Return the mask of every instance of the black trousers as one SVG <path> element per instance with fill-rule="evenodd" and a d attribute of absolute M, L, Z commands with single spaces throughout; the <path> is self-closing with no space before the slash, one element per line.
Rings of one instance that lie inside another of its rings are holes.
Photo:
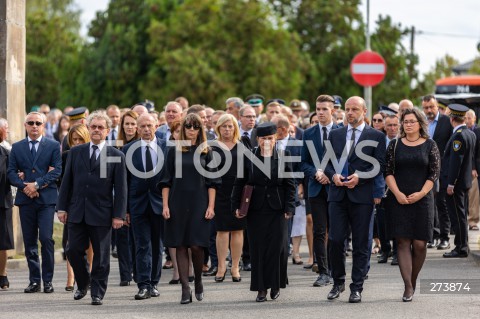
<path fill-rule="evenodd" d="M 80 223 L 72 223 L 68 222 L 68 233 L 67 256 L 73 269 L 76 281 L 79 289 L 87 289 L 90 282 L 91 286 L 91 296 L 103 299 L 107 288 L 110 264 L 111 226 L 94 226 L 88 225 L 84 222 Z M 91 241 L 94 255 L 91 274 L 88 273 L 87 263 L 85 255 Z"/>
<path fill-rule="evenodd" d="M 455 188 L 453 195 L 447 195 L 446 200 L 448 208 L 450 215 L 451 225 L 455 232 L 455 237 L 454 242 L 456 247 L 454 249 L 460 252 L 468 253 L 468 230 L 467 213 L 468 207 L 466 205 L 468 194 L 468 190 L 463 190 Z"/>
<path fill-rule="evenodd" d="M 362 291 L 363 287 L 364 279 L 368 272 L 371 249 L 370 244 L 371 242 L 370 237 L 373 209 L 373 204 L 360 204 L 351 202 L 347 196 L 340 202 L 329 202 L 329 246 L 332 275 L 335 285 L 339 285 L 344 284 L 346 275 L 345 268 L 346 259 L 345 252 L 345 242 L 349 234 L 349 225 L 351 225 L 353 253 L 352 251 L 353 262 L 350 289 L 352 291 Z"/>
<path fill-rule="evenodd" d="M 329 227 L 328 224 L 329 217 L 328 216 L 328 204 L 327 199 L 328 195 L 324 186 L 316 197 L 309 198 L 313 224 L 313 244 L 314 252 L 320 275 L 321 274 L 329 274 L 329 266 L 327 232 Z"/>
<path fill-rule="evenodd" d="M 145 212 L 139 212 L 131 213 L 131 226 L 133 231 L 136 253 L 135 251 L 136 269 L 136 281 L 139 289 L 149 289 L 158 284 L 161 276 L 162 262 L 162 250 L 163 250 L 161 237 L 162 221 L 162 216 L 154 213 L 149 203 Z"/>
<path fill-rule="evenodd" d="M 133 233 L 130 226 L 123 226 L 117 230 L 113 230 L 116 234 L 116 243 L 120 276 L 120 281 L 132 281 L 132 275 L 135 271 L 135 247 L 133 237 Z"/>
<path fill-rule="evenodd" d="M 440 189 L 438 193 L 436 193 L 435 198 L 436 209 L 436 213 L 438 217 L 439 239 L 443 241 L 444 240 L 449 241 L 449 236 L 451 225 L 451 221 L 450 216 L 447 205 L 446 198 L 447 194 L 446 193 L 446 189 Z M 435 233 L 434 236 L 435 238 Z"/>

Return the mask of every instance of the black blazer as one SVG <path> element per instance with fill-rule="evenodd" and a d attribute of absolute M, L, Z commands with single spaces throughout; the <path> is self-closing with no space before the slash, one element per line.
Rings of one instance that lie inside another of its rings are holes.
<path fill-rule="evenodd" d="M 124 154 L 120 151 L 111 146 L 105 145 L 102 150 L 103 156 L 107 156 L 111 159 L 120 159 L 120 162 L 110 162 L 106 163 L 106 176 L 101 176 L 101 165 L 102 153 L 98 158 L 94 167 L 90 167 L 90 143 L 85 143 L 74 147 L 70 149 L 57 203 L 57 210 L 68 212 L 68 222 L 75 223 L 82 223 L 84 220 L 87 225 L 96 226 L 112 226 L 112 218 L 124 218 L 127 210 L 127 178 Z"/>
<path fill-rule="evenodd" d="M 439 117 L 435 131 L 433 137 L 431 137 L 437 144 L 440 154 L 440 156 L 443 156 L 445 152 L 446 145 L 450 138 L 453 132 L 453 128 L 450 123 L 450 119 L 447 115 L 440 114 Z"/>
<path fill-rule="evenodd" d="M 263 206 L 265 201 L 272 210 L 279 210 L 283 213 L 295 213 L 295 183 L 293 178 L 289 177 L 283 177 L 279 176 L 279 165 L 285 165 L 285 172 L 292 172 L 291 163 L 282 162 L 281 157 L 276 151 L 274 151 L 270 174 L 270 178 L 263 174 L 261 170 L 253 163 L 251 158 L 244 157 L 243 166 L 243 177 L 237 177 L 234 183 L 231 199 L 233 212 L 240 207 L 241 196 L 243 188 L 246 184 L 254 186 L 250 204 L 249 211 L 256 210 L 260 210 Z M 255 148 L 252 153 L 258 158 L 260 155 L 260 148 Z M 286 157 L 290 155 L 287 150 L 285 152 Z"/>
<path fill-rule="evenodd" d="M 465 190 L 469 189 L 472 185 L 473 154 L 474 154 L 476 138 L 475 134 L 471 132 L 465 125 L 458 128 L 454 133 L 448 142 L 446 148 L 445 153 L 442 159 L 442 163 L 440 184 L 442 189 L 446 189 L 449 185 L 453 185 L 457 188 Z"/>
<path fill-rule="evenodd" d="M 332 180 L 334 174 L 342 174 L 341 170 L 337 172 L 331 160 L 330 159 L 325 169 L 325 173 L 331 181 L 329 188 L 328 201 L 340 202 L 344 200 L 346 195 L 351 202 L 362 204 L 373 204 L 373 200 L 374 180 L 379 174 L 383 174 L 385 169 L 386 147 L 385 135 L 369 126 L 365 124 L 365 127 L 361 134 L 355 147 L 356 150 L 348 160 L 348 174 L 351 175 L 356 171 L 366 173 L 370 171 L 374 168 L 372 161 L 376 160 L 380 166 L 379 172 L 374 176 L 367 178 L 359 178 L 359 184 L 352 189 L 343 186 L 337 187 Z M 329 137 L 334 153 L 335 159 L 338 163 L 346 145 L 347 126 L 331 131 Z M 362 149 L 363 154 L 372 157 L 371 161 L 363 160 L 356 154 L 359 150 L 362 141 L 367 141 L 378 142 L 376 147 L 367 146 Z M 325 155 L 328 156 L 328 151 Z"/>
<path fill-rule="evenodd" d="M 13 207 L 13 201 L 11 189 L 11 185 L 7 176 L 7 169 L 8 165 L 9 151 L 2 146 L 0 146 L 0 208 L 9 208 Z"/>
<path fill-rule="evenodd" d="M 480 170 L 480 127 L 478 127 L 473 130 L 473 132 L 476 137 L 475 151 L 474 152 L 473 169 Z"/>

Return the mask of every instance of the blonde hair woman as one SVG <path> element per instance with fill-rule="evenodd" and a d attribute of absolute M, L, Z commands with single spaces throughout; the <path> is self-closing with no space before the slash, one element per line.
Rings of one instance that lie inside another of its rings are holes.
<path fill-rule="evenodd" d="M 237 172 L 237 155 L 239 151 L 240 139 L 240 130 L 236 118 L 230 114 L 224 114 L 218 119 L 215 129 L 216 134 L 218 137 L 218 143 L 211 149 L 221 155 L 219 169 L 222 170 L 226 163 L 227 153 L 229 153 L 232 160 L 227 172 L 222 175 L 222 187 L 217 190 L 215 207 L 216 211 L 215 224 L 217 231 L 216 243 L 218 259 L 218 269 L 215 278 L 215 282 L 223 282 L 227 273 L 226 260 L 230 242 L 230 248 L 232 259 L 231 275 L 233 282 L 240 282 L 241 278 L 239 268 L 239 263 L 242 251 L 243 243 L 243 231 L 246 225 L 246 221 L 242 219 L 238 219 L 232 214 L 231 207 L 231 195 Z"/>

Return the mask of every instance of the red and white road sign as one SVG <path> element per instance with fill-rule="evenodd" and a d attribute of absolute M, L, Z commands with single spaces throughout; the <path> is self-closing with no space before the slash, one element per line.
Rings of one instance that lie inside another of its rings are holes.
<path fill-rule="evenodd" d="M 355 56 L 352 60 L 350 67 L 351 74 L 354 80 L 359 84 L 363 86 L 374 86 L 380 83 L 384 78 L 386 74 L 386 63 L 382 56 L 375 52 L 366 50 L 360 53 Z"/>

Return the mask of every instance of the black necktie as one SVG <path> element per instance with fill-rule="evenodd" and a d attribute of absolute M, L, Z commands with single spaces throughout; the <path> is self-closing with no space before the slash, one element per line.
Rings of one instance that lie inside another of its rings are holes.
<path fill-rule="evenodd" d="M 92 145 L 92 150 L 93 150 L 90 160 L 90 165 L 91 169 L 93 169 L 95 165 L 96 159 L 96 151 L 98 148 L 98 146 L 94 145 Z"/>
<path fill-rule="evenodd" d="M 111 136 L 111 140 L 116 140 L 116 137 L 115 130 L 112 130 Z"/>
<path fill-rule="evenodd" d="M 326 127 L 322 127 L 323 134 L 322 137 L 322 144 L 324 150 L 325 148 L 325 141 L 328 140 L 327 128 Z"/>
<path fill-rule="evenodd" d="M 354 127 L 352 130 L 351 141 L 350 152 L 349 150 L 348 158 L 350 158 L 354 152 L 355 144 L 355 134 L 356 130 Z"/>
<path fill-rule="evenodd" d="M 243 134 L 245 137 L 249 137 L 249 136 L 248 132 L 244 132 Z"/>
<path fill-rule="evenodd" d="M 35 144 L 39 142 L 36 140 L 31 140 L 30 142 L 32 145 L 31 150 L 32 158 L 35 159 L 37 151 L 36 152 Z"/>
<path fill-rule="evenodd" d="M 151 155 L 150 146 L 148 145 L 146 146 L 145 157 L 145 171 L 147 172 L 151 172 L 153 169 L 153 164 Z"/>

